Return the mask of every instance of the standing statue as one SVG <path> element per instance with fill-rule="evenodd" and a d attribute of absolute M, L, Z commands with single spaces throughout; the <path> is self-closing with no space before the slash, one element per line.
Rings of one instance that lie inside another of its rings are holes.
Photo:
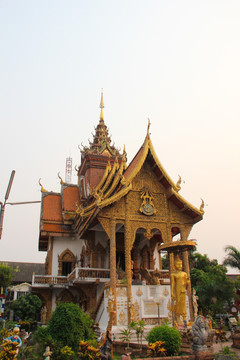
<path fill-rule="evenodd" d="M 47 307 L 45 306 L 43 306 L 41 310 L 41 320 L 42 324 L 46 325 L 44 324 L 46 324 L 47 316 Z"/>
<path fill-rule="evenodd" d="M 174 320 L 176 327 L 180 322 L 180 317 L 182 316 L 184 322 L 186 322 L 187 313 L 186 308 L 186 291 L 190 281 L 187 276 L 186 272 L 182 271 L 182 262 L 178 255 L 175 259 L 175 270 L 171 275 L 171 297 L 173 304 L 172 310 L 175 316 L 175 322 Z"/>
<path fill-rule="evenodd" d="M 109 291 L 108 302 L 107 311 L 109 315 L 109 319 L 110 317 L 111 312 L 114 310 L 114 295 L 111 287 Z"/>
<path fill-rule="evenodd" d="M 43 355 L 44 356 L 44 360 L 51 360 L 50 357 L 52 353 L 50 350 L 50 348 L 51 347 L 47 346 Z"/>
<path fill-rule="evenodd" d="M 11 341 L 13 343 L 17 343 L 16 349 L 15 352 L 14 359 L 17 359 L 17 354 L 18 356 L 19 349 L 22 345 L 22 341 L 20 337 L 19 338 L 19 334 L 20 330 L 18 326 L 14 327 L 13 331 L 13 335 L 5 339 L 6 340 Z"/>
<path fill-rule="evenodd" d="M 192 292 L 192 299 L 193 305 L 194 315 L 194 319 L 196 319 L 198 315 L 198 302 L 197 304 L 198 297 L 196 293 L 196 291 L 193 287 Z"/>
<path fill-rule="evenodd" d="M 129 306 L 130 321 L 134 321 L 135 319 L 135 310 L 132 297 L 131 297 L 129 301 L 128 308 Z"/>

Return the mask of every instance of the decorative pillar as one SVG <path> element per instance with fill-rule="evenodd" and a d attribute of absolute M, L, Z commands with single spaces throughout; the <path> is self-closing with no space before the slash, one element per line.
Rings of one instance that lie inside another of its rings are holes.
<path fill-rule="evenodd" d="M 113 307 L 113 311 L 116 315 L 116 240 L 115 223 L 115 219 L 113 218 L 111 218 L 110 223 L 110 285 L 114 299 Z M 116 325 L 117 321 L 116 320 L 116 316 L 114 316 L 113 323 L 113 325 Z"/>
<path fill-rule="evenodd" d="M 191 282 L 190 273 L 189 261 L 188 250 L 186 249 L 182 251 L 183 261 L 183 270 L 186 272 L 190 282 L 188 287 L 187 292 L 189 302 L 189 306 L 190 316 L 191 321 L 194 321 L 194 316 L 192 300 Z M 192 225 L 186 225 L 185 223 L 185 226 L 180 228 L 181 240 L 182 241 L 187 241 L 187 240 L 192 228 Z"/>
<path fill-rule="evenodd" d="M 170 275 L 175 271 L 174 260 L 174 254 L 173 252 L 169 252 L 169 265 Z"/>
<path fill-rule="evenodd" d="M 153 254 L 153 250 L 150 246 L 149 252 L 150 262 L 150 269 L 153 270 L 154 268 L 155 262 L 154 261 Z"/>
<path fill-rule="evenodd" d="M 126 207 L 125 214 L 125 226 L 124 231 L 125 231 L 124 235 L 125 259 L 125 270 L 127 282 L 127 294 L 128 314 L 128 323 L 132 322 L 131 321 L 130 306 L 129 306 L 131 301 L 132 295 L 131 289 L 132 281 L 131 260 L 131 249 L 134 242 L 132 238 L 132 232 L 131 223 L 129 217 L 129 205 L 130 205 L 128 200 L 126 197 L 126 204 L 125 202 Z"/>
<path fill-rule="evenodd" d="M 125 265 L 125 269 L 128 286 L 128 296 L 130 299 L 131 295 L 131 287 L 132 281 L 131 262 L 131 240 L 132 242 L 131 235 L 131 229 L 130 221 L 127 221 L 126 219 L 125 224 Z"/>
<path fill-rule="evenodd" d="M 134 264 L 133 262 L 133 269 L 134 275 L 137 279 L 138 278 L 139 270 L 139 260 L 138 262 L 139 249 L 135 247 L 134 247 L 132 251 L 133 260 Z"/>
<path fill-rule="evenodd" d="M 183 261 L 183 269 L 187 274 L 187 276 L 189 280 L 189 284 L 187 290 L 187 292 L 189 304 L 190 317 L 191 321 L 194 321 L 194 316 L 192 300 L 191 282 L 190 274 L 189 259 L 188 254 L 188 250 L 186 249 L 182 251 Z"/>

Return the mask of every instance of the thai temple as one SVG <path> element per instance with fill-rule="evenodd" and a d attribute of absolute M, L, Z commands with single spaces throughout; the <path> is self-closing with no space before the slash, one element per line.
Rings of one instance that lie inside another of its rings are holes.
<path fill-rule="evenodd" d="M 199 209 L 190 204 L 179 194 L 181 178 L 175 183 L 169 176 L 161 164 L 154 150 L 149 133 L 150 121 L 148 124 L 145 139 L 131 162 L 127 164 L 126 150 L 120 151 L 112 144 L 108 129 L 105 123 L 103 110 L 104 106 L 102 93 L 100 105 L 100 118 L 89 146 L 81 147 L 81 162 L 77 170 L 78 184 L 65 183 L 60 177 L 60 193 L 49 192 L 42 188 L 39 242 L 39 250 L 47 252 L 45 267 L 45 275 L 33 274 L 32 291 L 38 294 L 43 301 L 46 322 L 57 305 L 62 302 L 72 302 L 77 304 L 85 311 L 89 312 L 102 331 L 109 327 L 122 328 L 132 321 L 144 320 L 147 325 L 154 325 L 165 319 L 172 321 L 171 289 L 170 285 L 176 254 L 181 258 L 184 271 L 190 280 L 188 252 L 195 244 L 188 238 L 193 225 L 203 219 L 203 202 Z M 191 289 L 188 285 L 187 294 L 187 320 L 193 320 L 194 315 Z M 168 255 L 169 263 L 169 270 L 162 270 L 162 255 Z"/>

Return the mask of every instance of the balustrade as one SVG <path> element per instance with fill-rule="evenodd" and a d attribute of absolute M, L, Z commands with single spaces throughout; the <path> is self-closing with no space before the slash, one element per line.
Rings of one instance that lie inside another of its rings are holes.
<path fill-rule="evenodd" d="M 62 276 L 40 275 L 35 275 L 34 273 L 32 280 L 32 286 L 37 285 L 44 284 L 49 285 L 66 284 L 70 282 L 75 282 L 79 280 L 90 279 L 98 279 L 109 280 L 110 278 L 110 270 L 108 269 L 94 268 L 81 268 L 77 267 L 67 276 Z"/>
<path fill-rule="evenodd" d="M 51 285 L 66 284 L 70 282 L 75 282 L 83 280 L 87 280 L 86 281 L 94 279 L 99 279 L 105 281 L 109 280 L 110 278 L 110 269 L 96 268 L 83 268 L 77 267 L 67 276 L 62 276 L 40 275 L 33 275 L 32 284 L 33 286 L 42 284 Z M 160 273 L 160 279 L 169 279 L 169 271 L 167 270 L 161 270 Z M 154 272 L 150 269 L 150 273 Z"/>

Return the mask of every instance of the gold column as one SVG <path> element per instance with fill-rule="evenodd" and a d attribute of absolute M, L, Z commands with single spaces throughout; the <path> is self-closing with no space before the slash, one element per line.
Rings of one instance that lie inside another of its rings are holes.
<path fill-rule="evenodd" d="M 116 240 L 115 223 L 115 219 L 112 218 L 110 221 L 110 287 L 111 287 L 114 298 L 113 310 L 115 313 L 116 315 Z M 114 316 L 113 323 L 113 325 L 116 325 L 116 316 Z"/>
<path fill-rule="evenodd" d="M 173 252 L 169 252 L 169 264 L 170 276 L 174 271 L 175 270 L 174 263 L 174 254 Z"/>
<path fill-rule="evenodd" d="M 194 321 L 194 315 L 193 311 L 192 296 L 191 285 L 190 270 L 189 263 L 188 250 L 186 249 L 182 251 L 183 259 L 183 270 L 186 272 L 190 282 L 187 289 L 187 293 L 189 302 L 189 306 L 190 316 L 191 321 Z"/>
<path fill-rule="evenodd" d="M 130 221 L 125 221 L 125 268 L 126 276 L 128 284 L 128 297 L 131 297 L 131 286 L 132 282 L 131 263 L 131 233 L 130 229 L 131 225 L 130 226 Z"/>
<path fill-rule="evenodd" d="M 131 288 L 132 282 L 131 261 L 131 248 L 133 243 L 131 227 L 131 223 L 129 219 L 129 202 L 127 198 L 126 200 L 125 223 L 125 227 L 124 231 L 125 231 L 124 237 L 125 257 L 125 270 L 127 282 L 127 292 L 128 312 L 128 323 L 130 323 L 131 319 L 129 304 L 129 302 L 131 299 L 132 295 Z"/>

